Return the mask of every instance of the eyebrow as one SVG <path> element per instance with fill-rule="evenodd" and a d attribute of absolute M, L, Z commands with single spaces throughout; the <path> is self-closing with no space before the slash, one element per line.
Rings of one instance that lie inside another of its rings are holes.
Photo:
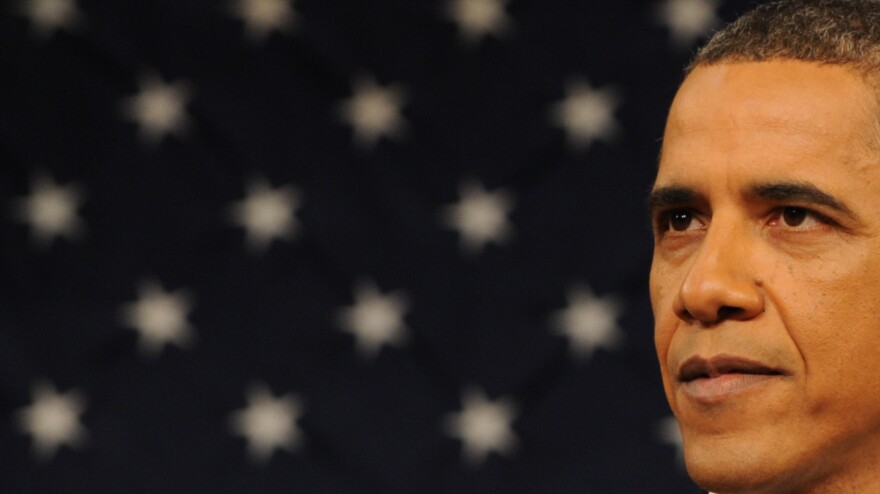
<path fill-rule="evenodd" d="M 816 186 L 808 182 L 796 181 L 781 181 L 775 182 L 753 184 L 747 188 L 748 195 L 752 197 L 780 202 L 789 202 L 820 205 L 832 209 L 853 219 L 857 220 L 858 216 L 841 200 L 823 191 Z M 691 205 L 701 199 L 701 195 L 691 188 L 680 186 L 662 186 L 656 188 L 649 193 L 646 201 L 649 211 L 654 212 L 658 210 Z"/>
<path fill-rule="evenodd" d="M 646 200 L 646 204 L 650 212 L 673 207 L 678 207 L 692 204 L 698 200 L 699 194 L 691 188 L 679 186 L 662 186 L 654 189 L 650 192 Z"/>
<path fill-rule="evenodd" d="M 802 203 L 822 205 L 853 218 L 857 217 L 845 203 L 808 182 L 790 181 L 792 182 L 778 182 L 752 185 L 749 189 L 750 195 L 759 198 L 777 201 L 790 201 Z"/>

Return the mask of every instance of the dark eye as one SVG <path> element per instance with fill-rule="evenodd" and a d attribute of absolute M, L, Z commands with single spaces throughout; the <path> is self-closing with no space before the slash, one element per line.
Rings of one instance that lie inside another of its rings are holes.
<path fill-rule="evenodd" d="M 693 220 L 693 213 L 686 211 L 678 211 L 670 214 L 668 227 L 675 231 L 684 231 L 688 229 Z"/>
<path fill-rule="evenodd" d="M 808 215 L 808 211 L 804 208 L 792 207 L 785 207 L 782 212 L 782 217 L 785 224 L 792 227 L 800 226 L 804 222 Z"/>

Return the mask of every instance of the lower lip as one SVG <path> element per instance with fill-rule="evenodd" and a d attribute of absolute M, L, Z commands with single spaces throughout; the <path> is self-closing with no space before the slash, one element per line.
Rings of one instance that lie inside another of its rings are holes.
<path fill-rule="evenodd" d="M 692 381 L 682 383 L 683 390 L 690 396 L 699 400 L 714 401 L 752 389 L 778 379 L 782 375 L 753 374 L 731 373 L 709 378 L 699 378 Z"/>

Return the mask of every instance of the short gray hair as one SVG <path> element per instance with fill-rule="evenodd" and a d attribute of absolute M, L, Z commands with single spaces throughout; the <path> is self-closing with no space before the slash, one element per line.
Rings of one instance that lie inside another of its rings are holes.
<path fill-rule="evenodd" d="M 777 60 L 798 60 L 827 64 L 851 66 L 869 79 L 880 80 L 880 0 L 778 0 L 755 8 L 713 35 L 706 45 L 699 50 L 688 67 L 687 72 L 698 66 L 730 62 L 743 62 Z"/>

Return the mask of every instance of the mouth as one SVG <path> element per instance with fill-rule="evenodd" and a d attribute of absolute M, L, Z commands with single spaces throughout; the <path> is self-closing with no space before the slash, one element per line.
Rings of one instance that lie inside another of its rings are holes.
<path fill-rule="evenodd" d="M 688 382 L 703 378 L 713 378 L 728 374 L 773 375 L 783 375 L 782 371 L 757 361 L 744 358 L 724 355 L 720 355 L 707 360 L 699 357 L 692 357 L 685 361 L 679 371 L 679 381 Z"/>
<path fill-rule="evenodd" d="M 726 355 L 719 355 L 709 359 L 694 356 L 686 360 L 679 368 L 678 379 L 686 393 L 699 401 L 714 402 L 729 396 L 763 384 L 785 375 L 781 369 L 751 359 Z"/>

